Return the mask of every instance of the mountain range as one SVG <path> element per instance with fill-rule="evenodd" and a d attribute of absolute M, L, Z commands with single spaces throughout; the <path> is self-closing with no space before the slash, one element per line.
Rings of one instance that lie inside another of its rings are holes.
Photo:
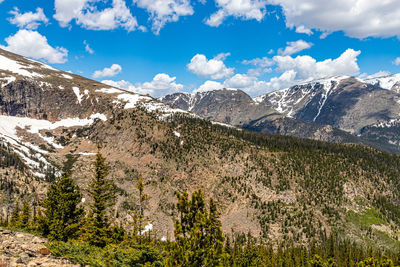
<path fill-rule="evenodd" d="M 266 133 L 274 133 L 341 143 L 357 143 L 376 147 L 394 153 L 400 153 L 400 143 L 398 125 L 400 118 L 400 74 L 387 76 L 362 79 L 348 76 L 332 77 L 299 84 L 286 89 L 275 91 L 258 97 L 252 98 L 241 90 L 231 89 L 216 90 L 191 94 L 185 93 L 176 93 L 159 99 L 168 105 L 192 112 L 204 118 L 229 124 L 251 130 Z"/>
<path fill-rule="evenodd" d="M 320 83 L 297 86 L 281 92 L 271 93 L 255 100 L 239 90 L 221 90 L 191 95 L 179 94 L 161 99 L 176 107 L 171 107 L 155 99 L 119 89 L 70 73 L 57 70 L 49 66 L 0 49 L 0 217 L 7 218 L 17 202 L 26 200 L 34 205 L 44 198 L 47 189 L 62 172 L 68 170 L 83 194 L 82 205 L 86 210 L 91 200 L 87 192 L 96 152 L 100 151 L 106 159 L 110 172 L 108 177 L 115 185 L 118 200 L 113 208 L 113 223 L 120 224 L 132 224 L 132 211 L 137 210 L 139 193 L 135 186 L 140 176 L 144 179 L 145 193 L 151 197 L 144 215 L 149 218 L 154 238 L 173 238 L 173 225 L 178 213 L 176 207 L 176 192 L 203 190 L 206 199 L 215 199 L 224 233 L 248 233 L 272 243 L 291 240 L 296 244 L 306 244 L 332 233 L 364 245 L 395 251 L 399 248 L 400 211 L 397 204 L 400 197 L 400 156 L 366 146 L 374 134 L 381 136 L 378 130 L 395 129 L 394 115 L 397 107 L 388 106 L 397 99 L 397 92 L 351 78 L 342 79 L 332 85 L 324 102 L 321 94 L 328 90 Z M 359 101 L 366 101 L 369 95 L 384 98 L 389 102 L 373 107 L 360 107 Z M 258 133 L 247 129 L 291 135 L 307 135 L 314 139 L 335 141 L 339 144 L 276 134 Z M 382 111 L 367 115 L 369 108 Z M 352 130 L 348 129 L 351 120 L 357 122 Z M 364 124 L 354 118 L 369 118 Z M 335 110 L 335 116 L 327 114 L 330 109 Z M 329 118 L 333 125 L 321 123 Z M 349 101 L 347 108 L 339 101 Z"/>

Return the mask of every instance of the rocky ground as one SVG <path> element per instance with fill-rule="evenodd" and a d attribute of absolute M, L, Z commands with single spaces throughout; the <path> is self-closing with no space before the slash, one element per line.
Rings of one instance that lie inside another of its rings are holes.
<path fill-rule="evenodd" d="M 0 228 L 0 267 L 19 266 L 69 266 L 81 266 L 72 263 L 65 259 L 53 257 L 48 248 L 44 244 L 48 241 L 44 238 L 38 237 L 30 234 L 12 231 Z"/>

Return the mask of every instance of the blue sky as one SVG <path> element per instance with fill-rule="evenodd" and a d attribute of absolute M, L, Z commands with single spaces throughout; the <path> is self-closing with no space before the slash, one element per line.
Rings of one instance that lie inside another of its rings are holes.
<path fill-rule="evenodd" d="M 30 1 L 0 0 L 0 46 L 9 50 L 47 63 L 57 68 L 75 73 L 140 93 L 148 93 L 157 97 L 177 91 L 201 91 L 226 87 L 240 88 L 255 97 L 269 91 L 284 88 L 299 82 L 336 75 L 366 76 L 381 72 L 380 76 L 398 72 L 400 61 L 400 18 L 400 2 L 394 1 L 346 0 L 226 0 L 34 0 Z"/>

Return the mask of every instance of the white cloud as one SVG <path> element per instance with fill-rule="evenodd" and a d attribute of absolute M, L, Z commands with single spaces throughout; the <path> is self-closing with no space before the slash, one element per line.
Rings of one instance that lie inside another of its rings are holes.
<path fill-rule="evenodd" d="M 83 42 L 85 46 L 85 51 L 89 53 L 90 54 L 94 54 L 94 51 L 87 42 L 85 39 L 84 42 Z"/>
<path fill-rule="evenodd" d="M 268 72 L 271 72 L 272 70 L 272 68 L 266 68 L 258 67 L 256 68 L 252 68 L 248 69 L 247 74 L 247 75 L 251 76 L 256 77 L 260 76 Z"/>
<path fill-rule="evenodd" d="M 214 81 L 213 81 L 207 80 L 209 81 L 204 82 L 201 86 L 193 91 L 195 93 L 200 92 L 204 92 L 209 91 L 216 90 L 224 88 L 224 85 L 218 82 Z"/>
<path fill-rule="evenodd" d="M 267 82 L 258 80 L 257 77 L 252 76 L 245 74 L 237 74 L 232 77 L 224 81 L 224 86 L 228 88 L 233 88 L 240 89 L 251 95 L 254 95 L 263 93 L 269 90 L 268 84 Z"/>
<path fill-rule="evenodd" d="M 311 34 L 311 29 L 315 29 L 326 32 L 344 31 L 348 36 L 357 38 L 376 37 L 389 37 L 396 36 L 400 38 L 400 2 L 397 0 L 373 1 L 369 0 L 268 0 L 270 4 L 281 6 L 285 16 L 287 28 L 296 28 L 296 31 Z"/>
<path fill-rule="evenodd" d="M 348 49 L 336 59 L 329 59 L 322 61 L 318 62 L 313 58 L 309 56 L 298 56 L 294 58 L 290 56 L 276 56 L 272 58 L 277 63 L 277 71 L 284 72 L 292 70 L 296 72 L 296 80 L 306 80 L 315 79 L 332 76 L 343 75 L 355 75 L 359 74 L 359 67 L 357 63 L 357 57 L 362 52 L 351 49 Z"/>
<path fill-rule="evenodd" d="M 124 0 L 112 0 L 112 6 L 101 10 L 96 6 L 97 0 L 55 0 L 55 7 L 56 13 L 53 17 L 59 22 L 62 27 L 67 27 L 72 20 L 75 20 L 77 24 L 85 28 L 93 30 L 109 30 L 121 27 L 125 29 L 129 32 L 138 29 L 143 30 L 143 27 L 139 27 L 136 18 L 131 13 Z M 106 0 L 107 4 L 110 1 Z"/>
<path fill-rule="evenodd" d="M 229 53 L 221 53 L 214 57 L 215 60 L 219 60 L 224 61 L 225 59 L 231 55 L 231 53 L 227 52 Z"/>
<path fill-rule="evenodd" d="M 260 22 L 264 17 L 266 13 L 266 8 L 267 0 L 215 0 L 217 7 L 219 8 L 217 12 L 213 14 L 204 22 L 210 26 L 217 27 L 222 24 L 226 17 L 232 16 L 238 18 L 245 20 L 249 20 L 254 19 Z"/>
<path fill-rule="evenodd" d="M 160 30 L 164 27 L 166 23 L 170 22 L 174 22 L 178 21 L 180 16 L 192 15 L 194 12 L 189 0 L 133 0 L 133 2 L 137 4 L 138 7 L 146 9 L 151 15 L 151 19 L 153 23 L 152 28 L 155 33 L 158 34 Z"/>
<path fill-rule="evenodd" d="M 297 26 L 295 30 L 298 33 L 303 33 L 308 35 L 312 35 L 314 33 L 311 30 L 305 27 L 303 26 L 305 25 L 299 25 L 301 26 Z"/>
<path fill-rule="evenodd" d="M 360 52 L 352 49 L 348 49 L 336 59 L 327 59 L 322 61 L 318 61 L 309 56 L 299 56 L 295 57 L 287 56 L 275 56 L 271 59 L 267 58 L 263 58 L 245 61 L 241 63 L 250 64 L 260 67 L 255 69 L 250 69 L 247 74 L 237 74 L 227 79 L 222 83 L 212 84 L 212 81 L 208 81 L 195 91 L 219 89 L 217 85 L 221 88 L 223 87 L 240 89 L 253 96 L 260 95 L 272 91 L 286 88 L 302 82 L 334 76 L 345 75 L 359 75 L 359 67 L 357 63 L 357 58 Z M 280 75 L 272 78 L 268 81 L 259 80 L 257 77 L 260 73 L 257 71 L 271 71 L 271 66 L 275 66 L 275 71 Z"/>
<path fill-rule="evenodd" d="M 372 79 L 380 77 L 388 76 L 392 74 L 391 73 L 387 71 L 383 71 L 381 70 L 376 73 L 369 75 L 366 73 L 361 74 L 359 77 L 359 78 L 364 79 Z"/>
<path fill-rule="evenodd" d="M 68 50 L 62 47 L 58 47 L 54 48 L 48 44 L 47 38 L 36 31 L 22 29 L 18 31 L 15 35 L 10 36 L 5 39 L 7 46 L 0 46 L 2 48 L 15 53 L 28 57 L 35 59 L 41 59 L 46 61 L 50 63 L 66 63 L 68 55 Z"/>
<path fill-rule="evenodd" d="M 36 9 L 36 13 L 33 13 L 32 11 L 24 13 L 19 13 L 19 9 L 15 7 L 13 11 L 12 9 L 9 13 L 15 16 L 13 18 L 9 18 L 10 23 L 16 25 L 20 28 L 25 28 L 31 30 L 37 29 L 41 22 L 46 23 L 48 23 L 48 20 L 44 13 L 42 8 L 38 8 Z"/>
<path fill-rule="evenodd" d="M 286 45 L 285 49 L 280 49 L 278 50 L 278 54 L 285 56 L 295 54 L 303 50 L 311 48 L 314 45 L 311 43 L 309 43 L 303 40 L 297 40 L 299 41 L 291 42 L 287 42 L 287 47 Z"/>
<path fill-rule="evenodd" d="M 223 83 L 227 85 L 227 87 L 236 88 L 243 88 L 248 87 L 252 85 L 256 79 L 257 78 L 253 77 L 243 74 L 237 74 L 232 77 L 228 79 Z"/>
<path fill-rule="evenodd" d="M 393 62 L 394 65 L 399 66 L 400 64 L 400 57 L 397 57 Z"/>
<path fill-rule="evenodd" d="M 168 74 L 160 73 L 155 76 L 151 82 L 148 82 L 133 84 L 124 80 L 120 81 L 116 81 L 106 80 L 101 82 L 103 83 L 129 91 L 141 94 L 148 94 L 156 98 L 183 90 L 184 86 L 181 84 L 176 83 L 176 77 L 170 77 Z"/>
<path fill-rule="evenodd" d="M 55 9 L 56 13 L 53 17 L 59 22 L 62 27 L 67 27 L 71 21 L 71 20 L 76 19 L 81 16 L 82 16 L 82 11 L 89 1 L 90 0 L 55 0 Z"/>
<path fill-rule="evenodd" d="M 98 70 L 94 72 L 92 76 L 95 78 L 110 77 L 116 76 L 118 74 L 122 71 L 122 67 L 120 65 L 116 64 L 112 64 L 112 66 L 108 68 L 104 68 L 103 70 Z"/>
<path fill-rule="evenodd" d="M 206 55 L 198 54 L 192 58 L 190 63 L 187 66 L 190 71 L 201 77 L 210 77 L 213 79 L 221 79 L 226 78 L 233 75 L 234 69 L 232 68 L 228 68 L 221 59 L 222 58 L 226 57 L 227 54 L 220 54 L 216 57 L 207 61 Z"/>
<path fill-rule="evenodd" d="M 264 68 L 267 67 L 273 66 L 276 63 L 273 60 L 267 57 L 262 57 L 264 58 L 258 58 L 250 60 L 244 60 L 243 59 L 242 64 L 248 65 L 252 65 Z"/>

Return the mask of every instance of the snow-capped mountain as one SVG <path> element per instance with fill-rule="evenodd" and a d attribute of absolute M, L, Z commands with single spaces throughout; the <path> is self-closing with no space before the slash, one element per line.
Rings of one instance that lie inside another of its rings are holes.
<path fill-rule="evenodd" d="M 160 99 L 164 103 L 174 107 L 192 112 L 204 118 L 220 122 L 237 126 L 243 125 L 248 123 L 256 117 L 260 117 L 269 114 L 277 112 L 267 107 L 259 107 L 247 94 L 240 90 L 224 89 L 216 90 L 191 94 L 187 93 L 177 93 L 166 96 Z"/>
<path fill-rule="evenodd" d="M 400 75 L 394 75 L 385 77 L 364 80 L 352 77 L 335 77 L 296 85 L 286 89 L 273 92 L 257 98 L 258 102 L 263 105 L 269 106 L 290 117 L 296 118 L 307 122 L 333 126 L 355 134 L 359 134 L 362 128 L 383 121 L 388 121 L 399 118 L 400 110 L 400 96 L 396 89 Z"/>
<path fill-rule="evenodd" d="M 140 106 L 149 111 L 158 112 L 160 117 L 167 116 L 175 112 L 184 112 L 186 111 L 173 109 L 152 98 L 125 91 L 73 74 L 57 70 L 45 64 L 22 57 L 0 49 L 0 143 L 7 143 L 14 152 L 19 155 L 35 176 L 44 177 L 48 169 L 53 169 L 55 165 L 51 161 L 51 151 L 64 149 L 63 141 L 66 137 L 56 136 L 55 132 L 61 132 L 67 128 L 78 128 L 87 127 L 94 124 L 98 121 L 106 121 L 112 118 L 114 109 L 129 109 Z"/>
<path fill-rule="evenodd" d="M 372 145 L 391 152 L 400 152 L 400 138 L 397 134 L 398 124 L 392 122 L 400 120 L 400 74 L 364 79 L 347 76 L 338 76 L 306 82 L 285 89 L 272 92 L 252 99 L 246 94 L 239 90 L 217 90 L 195 94 L 179 93 L 169 95 L 161 99 L 166 104 L 185 110 L 189 110 L 202 117 L 257 131 L 268 133 L 276 133 L 336 142 L 354 142 Z M 323 131 L 325 134 L 320 134 L 321 128 L 328 126 L 335 131 Z M 379 129 L 380 134 L 375 133 Z M 385 131 L 388 136 L 383 135 Z"/>
<path fill-rule="evenodd" d="M 177 108 L 190 111 L 201 117 L 211 120 L 263 133 L 270 133 L 293 136 L 340 143 L 353 143 L 370 144 L 353 135 L 332 127 L 328 126 L 309 123 L 287 116 L 283 113 L 279 106 L 275 110 L 269 105 L 261 104 L 263 99 L 256 101 L 244 92 L 240 90 L 223 89 L 209 91 L 190 94 L 186 93 L 177 93 L 166 96 L 160 99 L 164 103 Z"/>

